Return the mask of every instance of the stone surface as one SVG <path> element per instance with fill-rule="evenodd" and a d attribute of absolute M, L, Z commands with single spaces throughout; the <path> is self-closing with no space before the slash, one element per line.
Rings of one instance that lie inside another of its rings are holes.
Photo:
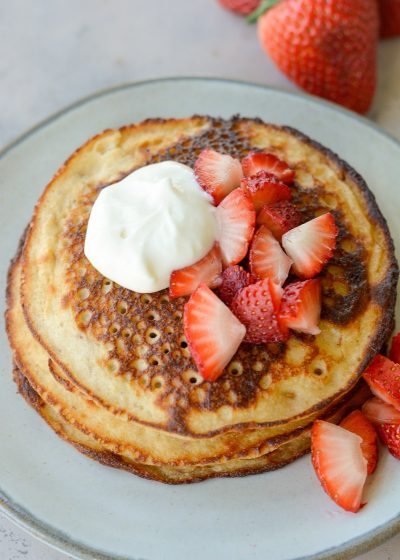
<path fill-rule="evenodd" d="M 245 24 L 240 18 L 222 10 L 214 0 L 175 0 L 147 2 L 142 0 L 40 0 L 15 0 L 0 3 L 0 107 L 0 146 L 9 142 L 30 127 L 69 104 L 100 89 L 123 83 L 165 76 L 179 75 L 224 77 L 256 82 L 294 90 L 296 89 L 273 65 L 259 47 L 254 27 Z M 379 48 L 379 88 L 369 117 L 400 140 L 400 39 L 383 42 Z M 0 558 L 6 560 L 64 560 L 70 557 L 52 549 L 36 540 L 0 515 Z M 377 549 L 359 557 L 359 560 L 394 560 L 399 558 L 400 535 Z"/>

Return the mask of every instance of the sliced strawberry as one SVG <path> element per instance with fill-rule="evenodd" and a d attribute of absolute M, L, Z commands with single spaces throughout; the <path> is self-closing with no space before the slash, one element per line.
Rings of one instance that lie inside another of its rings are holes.
<path fill-rule="evenodd" d="M 396 363 L 400 363 L 400 333 L 397 333 L 392 339 L 391 349 L 390 350 L 389 357 L 392 361 Z"/>
<path fill-rule="evenodd" d="M 269 278 L 274 282 L 280 285 L 284 283 L 288 276 L 292 264 L 291 260 L 282 249 L 279 243 L 266 226 L 261 226 L 256 233 L 251 244 L 249 258 L 251 273 L 260 278 Z"/>
<path fill-rule="evenodd" d="M 257 225 L 265 225 L 280 242 L 284 233 L 296 227 L 302 223 L 302 216 L 300 211 L 292 204 L 287 199 L 273 204 L 267 204 L 262 207 L 257 217 Z"/>
<path fill-rule="evenodd" d="M 282 323 L 288 328 L 301 332 L 313 335 L 317 335 L 321 332 L 318 326 L 321 310 L 321 283 L 319 279 L 314 279 L 290 284 L 284 289 L 279 316 Z"/>
<path fill-rule="evenodd" d="M 278 284 L 270 280 L 269 284 L 271 297 L 275 313 L 278 323 L 280 331 L 284 340 L 287 340 L 289 336 L 289 332 L 288 328 L 284 322 L 282 322 L 280 315 L 281 306 L 284 289 Z"/>
<path fill-rule="evenodd" d="M 255 212 L 254 207 L 250 199 L 242 189 L 236 189 L 225 198 L 218 206 L 216 214 L 219 230 L 218 239 L 223 263 L 225 267 L 236 264 L 242 260 L 247 254 L 249 243 L 253 236 L 255 225 Z"/>
<path fill-rule="evenodd" d="M 211 288 L 217 288 L 222 283 L 222 263 L 219 249 L 217 245 L 214 245 L 210 252 L 198 262 L 192 265 L 179 270 L 173 271 L 170 278 L 170 282 L 169 295 L 173 298 L 191 294 L 202 282 Z"/>
<path fill-rule="evenodd" d="M 314 424 L 311 433 L 311 448 L 313 465 L 318 478 L 325 491 L 339 506 L 348 511 L 356 512 L 360 509 L 363 489 L 367 476 L 367 461 L 364 457 L 361 448 L 362 438 L 354 433 L 334 424 L 318 419 Z"/>
<path fill-rule="evenodd" d="M 224 270 L 222 277 L 222 282 L 219 289 L 219 294 L 220 298 L 226 305 L 230 306 L 231 303 L 237 292 L 251 284 L 255 283 L 258 279 L 238 265 L 231 266 Z"/>
<path fill-rule="evenodd" d="M 330 213 L 326 213 L 295 228 L 284 234 L 282 238 L 282 244 L 286 252 L 294 262 L 293 271 L 301 278 L 312 278 L 320 272 L 325 264 L 333 255 L 336 245 L 336 239 L 338 232 L 333 215 Z"/>
<path fill-rule="evenodd" d="M 361 449 L 363 453 L 364 457 L 367 461 L 367 473 L 372 474 L 376 468 L 378 460 L 378 448 L 377 433 L 373 425 L 361 411 L 355 410 L 346 417 L 340 424 L 340 426 L 358 435 L 362 438 Z"/>
<path fill-rule="evenodd" d="M 289 184 L 293 183 L 294 177 L 294 172 L 285 161 L 283 161 L 273 154 L 260 151 L 251 151 L 241 162 L 244 175 L 247 177 L 255 175 L 260 171 L 265 171 L 274 175 L 280 180 Z"/>
<path fill-rule="evenodd" d="M 387 446 L 389 451 L 392 455 L 398 459 L 400 459 L 400 424 L 383 424 L 377 427 L 379 437 L 383 444 Z"/>
<path fill-rule="evenodd" d="M 229 309 L 205 284 L 201 284 L 191 296 L 184 308 L 184 330 L 190 351 L 200 374 L 206 380 L 213 381 L 219 377 L 237 350 L 245 335 L 246 329 Z"/>
<path fill-rule="evenodd" d="M 378 354 L 364 372 L 363 376 L 370 388 L 373 394 L 385 402 L 391 404 L 400 411 L 400 365 L 393 362 L 387 358 L 379 354 Z"/>
<path fill-rule="evenodd" d="M 276 283 L 271 281 L 270 284 L 270 291 L 275 312 L 277 315 L 278 321 L 281 326 L 280 316 L 280 313 L 282 298 L 284 291 L 284 290 L 280 285 Z M 287 332 L 287 327 L 284 327 L 284 332 Z"/>
<path fill-rule="evenodd" d="M 241 289 L 234 298 L 231 304 L 231 308 L 233 312 L 242 324 L 246 325 L 246 335 L 243 341 L 258 344 L 270 342 L 280 342 L 287 339 L 287 333 L 282 330 L 277 318 L 276 309 L 277 296 L 273 288 L 271 290 L 272 283 L 270 279 L 265 279 Z"/>
<path fill-rule="evenodd" d="M 241 165 L 239 160 L 233 158 L 227 154 L 222 154 L 216 151 L 209 149 L 205 149 L 200 154 L 195 163 L 194 169 L 198 181 L 201 187 L 212 196 L 216 205 L 220 203 L 222 199 L 234 189 L 238 187 L 243 176 Z"/>
<path fill-rule="evenodd" d="M 385 424 L 400 424 L 400 411 L 391 405 L 383 401 L 377 397 L 373 397 L 364 403 L 362 410 L 364 414 L 370 421 L 376 425 Z"/>
<path fill-rule="evenodd" d="M 291 201 L 292 195 L 288 186 L 279 180 L 274 174 L 264 171 L 260 171 L 252 176 L 243 178 L 241 182 L 241 187 L 248 193 L 252 200 L 256 211 L 258 211 L 266 204 L 272 204 L 284 200 Z"/>

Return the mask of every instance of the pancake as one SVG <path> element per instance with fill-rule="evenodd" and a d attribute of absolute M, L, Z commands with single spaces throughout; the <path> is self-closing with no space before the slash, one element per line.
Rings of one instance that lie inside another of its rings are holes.
<path fill-rule="evenodd" d="M 331 152 L 292 129 L 265 124 L 258 120 L 236 118 L 226 121 L 205 116 L 179 120 L 154 120 L 100 134 L 77 151 L 58 172 L 37 204 L 23 252 L 22 304 L 26 320 L 31 331 L 69 382 L 99 406 L 128 421 L 178 436 L 206 440 L 223 432 L 240 434 L 251 429 L 268 439 L 279 426 L 286 434 L 317 417 L 352 388 L 365 368 L 391 332 L 398 270 L 388 229 L 371 193 L 360 176 Z M 322 272 L 323 296 L 321 334 L 315 337 L 294 334 L 285 346 L 242 344 L 223 375 L 216 382 L 203 382 L 190 355 L 183 333 L 182 315 L 186 297 L 171 301 L 166 290 L 151 294 L 137 294 L 114 284 L 96 271 L 84 257 L 83 246 L 88 217 L 94 201 L 102 188 L 120 179 L 136 168 L 148 163 L 170 159 L 192 165 L 200 150 L 208 146 L 240 158 L 254 148 L 266 149 L 287 161 L 294 170 L 293 200 L 307 219 L 326 211 L 332 211 L 340 231 L 335 255 Z"/>
<path fill-rule="evenodd" d="M 217 476 L 241 476 L 282 467 L 308 451 L 312 421 L 319 417 L 338 422 L 346 412 L 362 404 L 370 394 L 366 386 L 358 381 L 361 373 L 391 333 L 398 272 L 389 231 L 373 197 L 362 178 L 338 157 L 293 129 L 265 124 L 258 120 L 235 118 L 228 120 L 194 117 L 187 119 L 152 120 L 100 134 L 79 148 L 57 173 L 38 202 L 24 242 L 10 268 L 8 281 L 6 325 L 16 367 L 14 377 L 23 395 L 59 435 L 87 455 L 103 463 L 158 481 L 179 484 Z M 292 333 L 288 343 L 261 345 L 242 344 L 221 377 L 213 383 L 203 381 L 193 363 L 183 331 L 182 316 L 186 298 L 170 300 L 167 290 L 150 294 L 139 294 L 120 287 L 98 273 L 85 258 L 83 248 L 88 217 L 93 204 L 101 189 L 145 164 L 172 159 L 192 166 L 199 152 L 206 146 L 241 158 L 252 149 L 267 149 L 287 161 L 296 172 L 291 195 L 306 220 L 330 210 L 339 228 L 338 247 L 332 259 L 322 271 L 323 299 L 321 334 L 316 337 Z"/>
<path fill-rule="evenodd" d="M 179 484 L 197 482 L 210 478 L 240 476 L 265 472 L 284 467 L 308 452 L 310 445 L 310 426 L 295 433 L 280 444 L 276 449 L 265 455 L 252 459 L 240 459 L 232 460 L 222 465 L 210 465 L 190 467 L 153 466 L 131 461 L 104 448 L 98 441 L 83 433 L 74 426 L 67 422 L 55 408 L 44 402 L 31 386 L 20 370 L 15 366 L 14 371 L 14 377 L 20 392 L 25 399 L 44 419 L 48 424 L 59 436 L 73 445 L 77 450 L 91 458 L 107 466 L 125 470 L 141 477 L 171 484 Z M 327 421 L 338 422 L 352 410 L 360 406 L 370 394 L 368 387 L 361 381 L 349 399 L 326 417 Z"/>
<path fill-rule="evenodd" d="M 18 256 L 10 269 L 8 283 L 8 309 L 6 315 L 6 325 L 16 364 L 34 390 L 47 405 L 56 410 L 63 420 L 98 442 L 112 452 L 120 455 L 131 461 L 138 461 L 151 465 L 198 465 L 206 463 L 223 463 L 236 458 L 254 458 L 270 452 L 282 444 L 283 438 L 306 424 L 298 423 L 294 426 L 279 425 L 273 429 L 250 429 L 239 432 L 224 432 L 209 438 L 189 438 L 167 433 L 145 425 L 127 420 L 96 404 L 74 387 L 52 361 L 44 349 L 33 336 L 26 323 L 22 310 L 20 298 L 21 263 Z M 324 413 L 328 414 L 331 408 L 336 407 L 333 402 Z"/>

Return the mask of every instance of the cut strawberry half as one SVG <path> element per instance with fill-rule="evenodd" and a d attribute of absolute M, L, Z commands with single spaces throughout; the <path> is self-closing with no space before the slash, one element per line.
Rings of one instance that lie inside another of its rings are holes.
<path fill-rule="evenodd" d="M 231 303 L 236 294 L 243 288 L 258 281 L 258 279 L 239 265 L 231 266 L 224 270 L 222 274 L 222 282 L 219 288 L 219 294 L 220 298 L 226 305 L 230 306 Z"/>
<path fill-rule="evenodd" d="M 249 259 L 251 273 L 260 278 L 269 278 L 274 282 L 280 285 L 284 283 L 288 276 L 292 264 L 291 260 L 282 249 L 279 243 L 275 238 L 267 227 L 261 226 L 256 233 L 251 244 Z"/>
<path fill-rule="evenodd" d="M 288 333 L 284 331 L 279 323 L 276 310 L 277 302 L 279 298 L 270 279 L 266 279 L 250 285 L 240 290 L 232 301 L 231 306 L 232 311 L 240 321 L 246 328 L 245 342 L 257 344 L 272 342 L 280 342 L 287 339 Z"/>
<path fill-rule="evenodd" d="M 173 298 L 191 294 L 202 282 L 211 288 L 217 288 L 222 283 L 222 263 L 219 248 L 215 245 L 206 256 L 196 263 L 192 265 L 179 270 L 173 271 L 170 278 L 170 282 L 169 295 Z"/>
<path fill-rule="evenodd" d="M 391 349 L 390 350 L 389 357 L 392 361 L 396 363 L 400 363 L 400 333 L 397 333 L 392 339 Z"/>
<path fill-rule="evenodd" d="M 386 403 L 377 397 L 373 397 L 364 403 L 362 410 L 364 414 L 372 423 L 376 425 L 385 424 L 400 424 L 400 410 L 397 409 L 390 404 Z"/>
<path fill-rule="evenodd" d="M 274 306 L 275 312 L 277 316 L 279 324 L 281 325 L 280 317 L 280 313 L 282 298 L 284 290 L 280 285 L 270 280 L 269 286 L 273 304 Z M 286 334 L 288 330 L 285 325 L 282 329 Z"/>
<path fill-rule="evenodd" d="M 373 359 L 373 360 L 369 367 L 364 371 L 363 376 L 370 388 L 373 394 L 385 402 L 391 404 L 400 411 L 400 365 L 393 362 L 387 358 L 379 354 Z"/>
<path fill-rule="evenodd" d="M 279 316 L 282 323 L 288 328 L 311 335 L 316 335 L 321 332 L 318 326 L 321 310 L 321 283 L 319 279 L 314 279 L 290 284 L 284 289 Z"/>
<path fill-rule="evenodd" d="M 217 208 L 216 214 L 219 232 L 218 239 L 223 263 L 225 267 L 236 264 L 242 260 L 247 254 L 249 244 L 254 234 L 255 222 L 255 212 L 254 207 L 250 199 L 242 189 L 236 189 L 224 199 Z"/>
<path fill-rule="evenodd" d="M 348 511 L 357 512 L 361 507 L 362 494 L 367 476 L 367 461 L 363 455 L 361 448 L 362 438 L 354 433 L 334 424 L 318 419 L 314 424 L 311 433 L 311 442 L 312 462 L 318 478 L 325 491 L 337 505 Z"/>
<path fill-rule="evenodd" d="M 379 437 L 383 444 L 387 446 L 389 451 L 395 458 L 400 459 L 400 424 L 383 424 L 377 427 Z"/>
<path fill-rule="evenodd" d="M 285 161 L 282 160 L 273 154 L 260 151 L 251 151 L 241 162 L 244 175 L 247 177 L 255 175 L 260 171 L 265 171 L 274 175 L 284 182 L 291 184 L 294 179 L 294 172 Z"/>
<path fill-rule="evenodd" d="M 283 235 L 290 230 L 298 226 L 302 223 L 302 214 L 296 207 L 287 200 L 283 200 L 274 204 L 265 204 L 261 209 L 257 217 L 257 225 L 265 225 L 280 242 Z"/>
<path fill-rule="evenodd" d="M 330 213 L 326 213 L 295 228 L 284 234 L 282 238 L 282 244 L 287 254 L 290 256 L 294 263 L 293 269 L 296 275 L 302 278 L 312 278 L 320 272 L 325 264 L 332 256 L 336 247 L 336 239 L 338 232 L 333 215 Z"/>
<path fill-rule="evenodd" d="M 355 410 L 346 417 L 340 424 L 340 426 L 358 435 L 362 438 L 361 449 L 365 459 L 367 460 L 367 473 L 372 474 L 376 468 L 378 460 L 378 446 L 377 433 L 373 425 L 365 415 L 360 410 Z"/>
<path fill-rule="evenodd" d="M 238 187 L 243 176 L 241 165 L 239 160 L 233 158 L 227 154 L 222 154 L 216 151 L 209 149 L 205 149 L 200 154 L 195 163 L 194 170 L 198 181 L 201 187 L 212 196 L 216 205 L 220 203 L 226 195 L 228 195 L 234 188 Z"/>
<path fill-rule="evenodd" d="M 285 200 L 289 201 L 292 197 L 289 187 L 278 179 L 274 174 L 263 171 L 258 171 L 255 175 L 241 179 L 241 187 L 248 193 L 251 198 L 257 212 L 266 204 L 271 204 Z"/>
<path fill-rule="evenodd" d="M 222 374 L 223 370 L 236 352 L 246 333 L 246 329 L 229 309 L 205 284 L 201 284 L 191 296 L 184 308 L 184 331 L 190 351 L 200 374 L 205 380 L 214 381 Z"/>
<path fill-rule="evenodd" d="M 289 331 L 287 326 L 281 320 L 280 315 L 281 305 L 284 289 L 278 284 L 270 280 L 269 283 L 270 292 L 272 301 L 280 332 L 284 340 L 287 340 L 289 336 Z"/>

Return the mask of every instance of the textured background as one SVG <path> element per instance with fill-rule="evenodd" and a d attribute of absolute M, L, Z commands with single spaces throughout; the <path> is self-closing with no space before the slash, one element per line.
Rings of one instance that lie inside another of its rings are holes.
<path fill-rule="evenodd" d="M 254 29 L 239 18 L 220 9 L 215 0 L 66 0 L 0 0 L 0 146 L 12 140 L 27 129 L 66 105 L 99 89 L 122 83 L 164 76 L 211 76 L 240 79 L 296 90 L 294 86 L 282 76 L 260 49 Z M 369 117 L 400 140 L 400 38 L 381 43 L 379 50 L 379 83 L 377 96 Z M 0 560 L 64 560 L 68 557 L 38 542 L 0 515 Z M 398 560 L 400 556 L 400 535 L 370 553 L 361 556 L 358 560 Z"/>

